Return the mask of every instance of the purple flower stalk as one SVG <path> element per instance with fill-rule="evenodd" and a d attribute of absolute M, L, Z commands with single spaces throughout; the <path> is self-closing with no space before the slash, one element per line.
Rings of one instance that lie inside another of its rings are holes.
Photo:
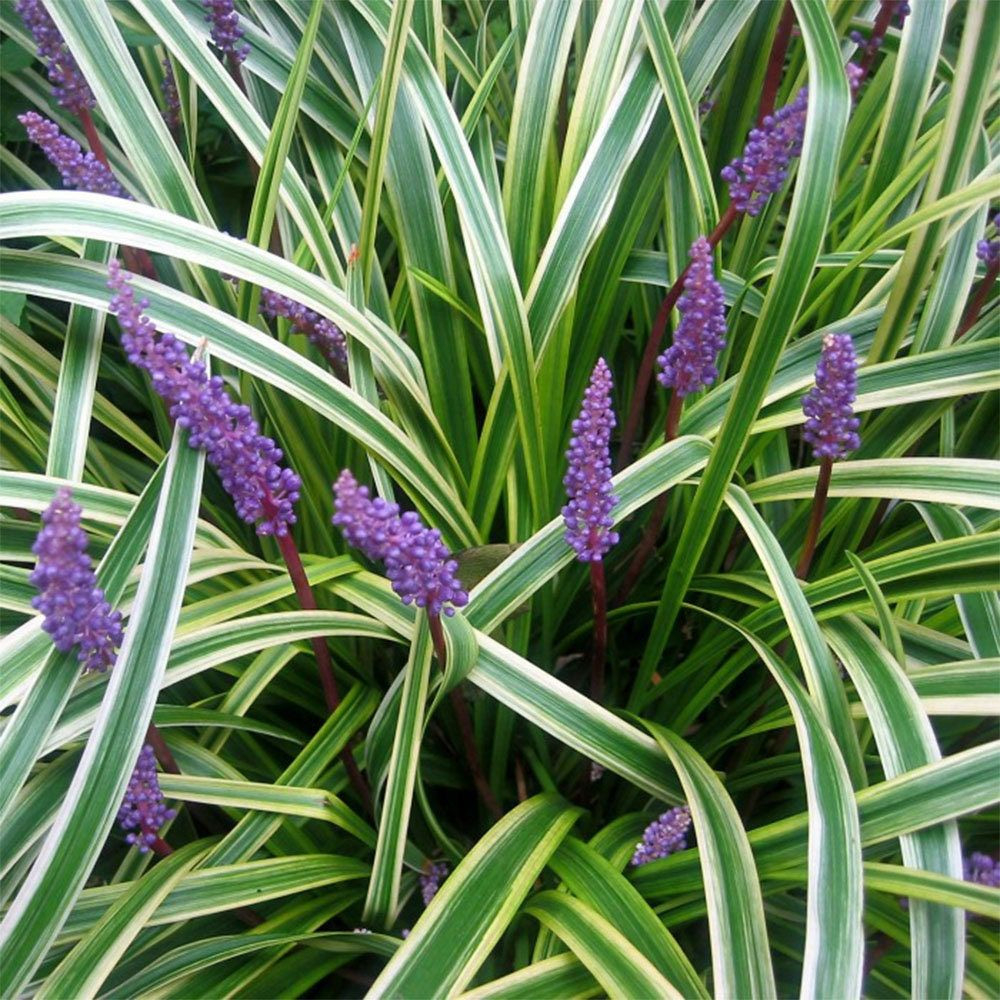
<path fill-rule="evenodd" d="M 222 52 L 232 56 L 238 62 L 244 61 L 250 50 L 250 46 L 242 40 L 244 32 L 240 24 L 239 14 L 235 11 L 233 0 L 201 0 L 205 11 L 205 20 L 211 24 L 211 37 Z"/>
<path fill-rule="evenodd" d="M 419 878 L 424 905 L 428 906 L 437 893 L 442 882 L 446 879 L 450 872 L 449 866 L 444 862 L 433 862 L 426 865 Z"/>
<path fill-rule="evenodd" d="M 169 129 L 174 132 L 179 129 L 181 120 L 181 111 L 179 95 L 175 76 L 170 58 L 164 58 L 162 62 L 164 73 L 161 87 L 164 103 L 163 119 Z"/>
<path fill-rule="evenodd" d="M 856 397 L 857 382 L 856 371 L 858 362 L 850 336 L 846 334 L 829 333 L 824 337 L 820 359 L 816 370 L 815 385 L 801 400 L 806 419 L 803 436 L 813 449 L 816 459 L 840 460 L 859 447 L 861 441 L 858 434 L 859 420 L 853 415 L 853 403 Z"/>
<path fill-rule="evenodd" d="M 84 153 L 81 147 L 76 141 L 62 133 L 56 124 L 32 111 L 17 116 L 24 126 L 30 140 L 40 146 L 48 159 L 60 172 L 64 187 L 130 199 L 129 195 L 120 184 L 110 169 L 91 152 Z"/>
<path fill-rule="evenodd" d="M 976 249 L 976 257 L 988 267 L 995 266 L 1000 262 L 1000 238 L 991 240 L 985 238 L 978 242 Z M 991 221 L 996 235 L 1000 237 L 1000 211 L 993 216 Z"/>
<path fill-rule="evenodd" d="M 809 88 L 803 87 L 793 101 L 765 117 L 760 127 L 751 130 L 742 157 L 735 159 L 721 171 L 721 176 L 728 183 L 731 202 L 736 211 L 755 216 L 759 214 L 770 195 L 780 189 L 786 180 L 790 161 L 801 154 L 805 128 Z"/>
<path fill-rule="evenodd" d="M 893 17 L 898 18 L 898 25 L 901 30 L 907 16 L 912 12 L 910 6 L 905 1 L 901 3 L 897 0 L 881 0 L 881 6 L 883 10 L 888 6 L 892 8 L 889 13 L 883 29 L 877 21 L 872 36 L 868 39 L 859 31 L 855 30 L 850 33 L 849 38 L 865 53 L 872 54 L 880 48 L 883 43 L 886 30 Z"/>
<path fill-rule="evenodd" d="M 686 838 L 687 831 L 691 824 L 691 814 L 688 806 L 681 806 L 668 810 L 645 828 L 642 841 L 637 845 L 631 861 L 632 866 L 637 867 L 668 856 L 673 853 L 685 849 L 687 845 Z"/>
<path fill-rule="evenodd" d="M 128 276 L 117 261 L 110 262 L 108 287 L 114 291 L 109 308 L 118 318 L 127 359 L 149 373 L 154 390 L 167 402 L 171 418 L 189 433 L 189 446 L 203 449 L 233 500 L 238 514 L 246 523 L 255 523 L 258 535 L 284 536 L 295 521 L 294 505 L 299 496 L 300 480 L 292 470 L 280 466 L 284 454 L 271 439 L 262 435 L 249 407 L 235 403 L 228 394 L 221 376 L 208 377 L 203 361 L 191 361 L 183 344 L 170 334 L 160 334 L 144 312 L 148 300 L 136 301 Z"/>
<path fill-rule="evenodd" d="M 147 744 L 142 747 L 117 816 L 118 822 L 125 831 L 136 830 L 126 834 L 125 840 L 129 844 L 137 847 L 141 853 L 147 853 L 152 845 L 157 841 L 160 828 L 177 814 L 174 810 L 166 808 L 158 780 L 155 755 L 152 747 Z"/>
<path fill-rule="evenodd" d="M 852 61 L 847 63 L 845 70 L 851 93 L 852 99 L 856 99 L 860 87 L 865 77 L 865 69 L 859 64 Z"/>
<path fill-rule="evenodd" d="M 387 578 L 404 603 L 426 608 L 429 615 L 453 615 L 455 608 L 467 604 L 468 597 L 456 575 L 458 565 L 442 541 L 438 530 L 426 527 L 415 512 L 400 513 L 398 505 L 379 498 L 371 499 L 367 488 L 358 484 L 350 471 L 344 469 L 334 485 L 335 512 L 331 522 L 340 528 L 349 544 L 360 549 L 370 560 L 384 560 Z"/>
<path fill-rule="evenodd" d="M 612 492 L 609 446 L 611 433 L 616 421 L 611 405 L 612 375 L 605 361 L 602 357 L 593 370 L 579 416 L 572 424 L 572 435 L 566 455 L 569 465 L 563 481 L 570 501 L 562 509 L 565 526 L 565 537 L 581 562 L 599 562 L 620 537 L 613 529 L 611 513 L 618 499 Z"/>
<path fill-rule="evenodd" d="M 61 106 L 78 115 L 88 112 L 96 103 L 91 91 L 66 43 L 41 0 L 17 0 L 15 8 L 35 40 L 39 57 L 46 65 L 49 80 L 53 85 L 53 95 Z"/>
<path fill-rule="evenodd" d="M 703 235 L 693 243 L 689 252 L 691 262 L 684 284 L 684 290 L 677 304 L 681 319 L 670 348 L 657 359 L 662 370 L 657 378 L 664 387 L 672 387 L 677 395 L 683 398 L 712 383 L 718 376 L 716 361 L 718 353 L 725 345 L 725 306 L 723 290 L 715 276 L 711 243 Z"/>
<path fill-rule="evenodd" d="M 43 525 L 32 548 L 39 560 L 28 581 L 40 591 L 31 604 L 45 616 L 42 627 L 50 635 L 57 649 L 65 653 L 78 646 L 78 657 L 85 671 L 104 671 L 113 665 L 122 639 L 121 614 L 111 608 L 96 580 L 87 551 L 88 540 L 80 524 L 81 508 L 71 500 L 71 491 L 65 487 L 60 489 L 42 516 Z"/>
<path fill-rule="evenodd" d="M 988 855 L 974 851 L 971 856 L 964 860 L 964 880 L 995 888 L 1000 888 L 1000 865 Z"/>
<path fill-rule="evenodd" d="M 269 289 L 261 289 L 260 312 L 268 318 L 273 319 L 279 316 L 289 320 L 293 332 L 304 335 L 312 342 L 335 370 L 346 371 L 348 362 L 346 338 L 341 330 L 333 323 L 307 307 Z"/>

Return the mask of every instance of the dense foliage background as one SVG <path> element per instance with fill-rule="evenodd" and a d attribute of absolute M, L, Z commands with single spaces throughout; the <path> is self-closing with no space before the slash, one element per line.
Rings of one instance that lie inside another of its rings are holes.
<path fill-rule="evenodd" d="M 996 239 L 999 5 L 985 1 L 896 3 L 594 0 L 237 0 L 247 59 L 218 53 L 200 0 L 44 0 L 96 101 L 89 122 L 56 102 L 26 23 L 7 0 L 0 4 L 2 471 L 0 808 L 4 995 L 240 997 L 997 996 L 999 891 L 963 877 L 963 857 L 997 851 L 1000 682 L 997 269 L 979 243 Z M 219 478 L 124 352 L 109 308 L 108 261 L 122 257 L 155 325 L 198 350 L 302 478 L 293 538 L 318 608 L 305 609 L 289 549 L 240 520 Z M 728 326 L 717 383 L 685 400 L 677 435 L 662 443 L 670 391 L 636 392 L 642 357 L 694 240 L 728 217 L 729 191 L 719 172 L 740 153 L 763 108 L 788 104 L 809 86 L 802 152 L 759 215 L 732 214 L 715 250 Z M 599 356 L 613 373 L 614 455 L 631 411 L 642 423 L 615 468 L 617 544 L 606 554 L 607 652 L 603 686 L 592 682 L 593 578 L 563 537 L 563 478 L 572 422 Z M 111 672 L 81 674 L 75 655 L 55 651 L 31 602 L 38 516 L 69 483 L 105 593 L 123 615 L 125 641 Z M 458 558 L 469 602 L 441 623 L 399 600 L 383 574 L 332 527 L 332 483 L 344 468 L 436 529 Z M 836 464 L 808 578 L 796 578 L 820 468 L 802 437 L 802 405 L 828 333 L 849 334 L 857 352 L 861 449 Z M 158 781 L 175 815 L 148 854 L 130 848 L 114 820 L 151 722 L 167 748 Z M 130 200 L 68 189 L 17 117 L 33 109 L 90 150 L 96 138 Z M 308 307 L 347 335 L 347 369 L 258 307 L 261 288 Z M 629 862 L 649 823 L 685 803 L 694 821 L 684 849 L 638 867 Z M 661 495 L 664 527 L 624 602 L 615 599 Z M 329 714 L 316 670 L 330 654 L 341 701 Z M 163 98 L 165 66 L 177 83 L 179 121 Z M 477 788 L 463 726 L 468 716 L 482 773 Z M 863 68 L 854 94 L 844 67 L 850 58 Z"/>

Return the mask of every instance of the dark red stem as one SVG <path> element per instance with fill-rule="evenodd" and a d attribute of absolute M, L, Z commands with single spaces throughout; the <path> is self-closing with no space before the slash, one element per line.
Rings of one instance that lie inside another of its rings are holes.
<path fill-rule="evenodd" d="M 454 710 L 467 763 L 477 791 L 482 801 L 496 821 L 502 817 L 502 810 L 483 771 L 476 746 L 470 714 L 459 684 L 448 693 Z M 428 613 L 428 620 L 436 656 L 443 673 L 446 663 L 446 648 L 442 624 L 438 615 Z"/>
<path fill-rule="evenodd" d="M 147 728 L 146 741 L 153 749 L 156 757 L 164 771 L 174 774 L 181 774 L 180 769 L 173 755 L 158 728 L 151 722 Z"/>
<path fill-rule="evenodd" d="M 165 840 L 158 836 L 151 846 L 152 849 L 158 856 L 165 857 L 173 853 L 173 849 Z"/>
<path fill-rule="evenodd" d="M 674 282 L 660 306 L 651 329 L 640 364 L 618 453 L 616 467 L 620 469 L 628 463 L 639 426 L 643 408 L 670 314 L 683 290 L 683 283 L 689 269 L 689 264 Z M 711 247 L 717 245 L 739 215 L 731 203 L 708 238 Z"/>
<path fill-rule="evenodd" d="M 590 562 L 590 577 L 594 625 L 591 680 L 591 698 L 599 704 L 603 701 L 605 668 L 608 630 L 606 585 L 603 560 Z"/>
<path fill-rule="evenodd" d="M 786 0 L 781 18 L 773 42 L 764 81 L 757 122 L 759 127 L 765 118 L 773 112 L 783 72 L 785 59 L 795 19 L 793 6 L 790 0 Z"/>
<path fill-rule="evenodd" d="M 879 12 L 875 20 L 871 36 L 860 64 L 863 71 L 862 80 L 870 70 L 881 41 L 885 36 L 899 0 L 882 0 Z"/>
<path fill-rule="evenodd" d="M 1000 271 L 1000 260 L 988 264 L 985 274 L 969 304 L 962 322 L 955 336 L 955 340 L 961 338 L 976 322 L 983 307 L 988 299 Z"/>
<path fill-rule="evenodd" d="M 821 461 L 814 496 L 812 513 L 801 555 L 796 570 L 796 576 L 802 580 L 806 580 L 810 568 L 827 502 L 829 488 L 832 472 L 833 462 L 831 458 L 825 456 Z"/>

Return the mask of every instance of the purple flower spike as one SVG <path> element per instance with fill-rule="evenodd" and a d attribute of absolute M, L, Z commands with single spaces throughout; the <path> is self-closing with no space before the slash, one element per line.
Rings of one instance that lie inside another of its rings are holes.
<path fill-rule="evenodd" d="M 847 77 L 851 93 L 852 99 L 856 99 L 860 87 L 865 75 L 865 71 L 862 66 L 854 62 L 848 62 L 845 68 L 845 72 Z"/>
<path fill-rule="evenodd" d="M 598 562 L 618 540 L 618 534 L 612 530 L 613 522 L 611 513 L 618 499 L 612 492 L 609 446 L 611 433 L 616 421 L 611 405 L 612 375 L 605 361 L 601 357 L 593 370 L 579 416 L 572 424 L 572 435 L 566 455 L 569 465 L 563 481 L 570 502 L 562 508 L 566 539 L 581 562 Z"/>
<path fill-rule="evenodd" d="M 1000 865 L 988 855 L 979 852 L 975 852 L 964 861 L 964 880 L 995 888 L 1000 888 Z"/>
<path fill-rule="evenodd" d="M 75 60 L 59 31 L 41 0 L 17 0 L 15 8 L 35 40 L 39 57 L 46 65 L 49 79 L 53 86 L 53 95 L 61 106 L 75 114 L 79 115 L 94 107 L 95 99 Z"/>
<path fill-rule="evenodd" d="M 658 819 L 649 824 L 644 831 L 643 840 L 637 845 L 631 861 L 632 866 L 637 867 L 668 856 L 687 847 L 686 834 L 691 822 L 691 814 L 688 806 L 680 806 L 661 814 Z"/>
<path fill-rule="evenodd" d="M 379 498 L 371 499 L 367 488 L 359 485 L 349 470 L 343 470 L 334 485 L 335 509 L 332 523 L 340 528 L 349 544 L 361 550 L 370 560 L 384 560 L 387 578 L 404 603 L 426 608 L 429 615 L 453 615 L 455 608 L 467 604 L 468 597 L 456 575 L 458 566 L 441 540 L 439 530 L 426 527 L 415 512 L 399 513 L 399 506 Z"/>
<path fill-rule="evenodd" d="M 162 63 L 164 71 L 164 75 L 161 86 L 164 103 L 163 119 L 169 130 L 178 131 L 181 121 L 181 108 L 175 75 L 170 58 L 165 58 Z"/>
<path fill-rule="evenodd" d="M 283 536 L 295 521 L 294 505 L 299 496 L 300 480 L 292 470 L 280 466 L 284 454 L 269 437 L 262 436 L 248 406 L 233 403 L 220 376 L 209 377 L 202 361 L 191 361 L 183 344 L 169 334 L 160 335 L 144 311 L 149 302 L 136 300 L 127 275 L 117 261 L 110 262 L 108 287 L 114 291 L 109 309 L 118 318 L 127 359 L 149 373 L 154 390 L 167 402 L 170 415 L 179 426 L 189 431 L 189 446 L 203 449 L 234 502 L 237 513 L 247 523 L 256 523 L 257 534 Z"/>
<path fill-rule="evenodd" d="M 96 580 L 87 551 L 88 540 L 80 524 L 81 508 L 72 501 L 70 488 L 61 488 L 42 516 L 43 525 L 32 548 L 39 560 L 28 581 L 40 591 L 31 604 L 44 615 L 43 628 L 51 637 L 58 651 L 67 652 L 79 645 L 78 657 L 85 671 L 104 671 L 113 665 L 122 639 L 121 614 L 111 608 Z"/>
<path fill-rule="evenodd" d="M 125 831 L 134 830 L 138 832 L 126 834 L 125 842 L 137 847 L 140 853 L 147 853 L 157 839 L 160 828 L 177 814 L 174 810 L 166 808 L 157 775 L 155 754 L 151 745 L 144 745 L 141 750 L 117 816 L 118 822 Z"/>
<path fill-rule="evenodd" d="M 842 459 L 860 446 L 860 439 L 857 431 L 860 421 L 852 414 L 857 385 L 856 371 L 858 362 L 850 336 L 846 334 L 829 333 L 824 337 L 821 355 L 816 371 L 815 385 L 801 400 L 806 419 L 803 436 L 813 447 L 815 458 Z"/>
<path fill-rule="evenodd" d="M 735 209 L 751 216 L 758 215 L 770 195 L 781 188 L 787 178 L 789 163 L 802 152 L 808 99 L 808 88 L 803 87 L 794 100 L 765 118 L 759 128 L 751 129 L 742 157 L 736 159 L 721 171 L 721 176 L 729 185 L 730 198 Z"/>
<path fill-rule="evenodd" d="M 40 146 L 48 159 L 60 172 L 64 187 L 128 199 L 130 197 L 107 166 L 90 152 L 85 153 L 76 141 L 62 133 L 56 124 L 32 111 L 17 116 L 19 121 L 23 124 L 31 141 Z"/>
<path fill-rule="evenodd" d="M 888 15 L 889 19 L 883 28 L 879 26 L 867 40 L 861 32 L 856 30 L 850 32 L 849 37 L 862 51 L 870 56 L 880 48 L 883 43 L 886 31 L 893 18 L 897 18 L 900 30 L 911 11 L 909 4 L 898 0 L 882 0 L 880 5 L 883 12 L 888 6 L 889 10 Z"/>
<path fill-rule="evenodd" d="M 995 267 L 1000 261 L 1000 238 L 991 240 L 985 238 L 977 243 L 976 257 L 988 267 Z M 996 235 L 1000 237 L 1000 211 L 991 219 Z"/>
<path fill-rule="evenodd" d="M 333 368 L 339 372 L 346 372 L 348 362 L 346 338 L 341 330 L 333 323 L 307 307 L 268 289 L 261 289 L 260 312 L 270 319 L 280 316 L 290 321 L 293 332 L 305 335 L 317 348 Z"/>
<path fill-rule="evenodd" d="M 437 893 L 442 882 L 446 879 L 450 872 L 449 866 L 444 861 L 435 863 L 425 864 L 425 868 L 419 878 L 424 905 L 428 906 Z"/>
<path fill-rule="evenodd" d="M 239 14 L 235 11 L 233 0 L 201 0 L 205 11 L 205 20 L 211 24 L 211 33 L 213 41 L 223 52 L 232 56 L 239 62 L 245 60 L 250 50 L 250 46 L 241 40 L 244 33 L 239 21 Z"/>
<path fill-rule="evenodd" d="M 718 353 L 725 345 L 725 307 L 723 290 L 715 276 L 711 245 L 705 237 L 699 237 L 691 247 L 689 254 L 691 263 L 684 285 L 684 291 L 677 304 L 681 317 L 672 345 L 657 360 L 663 371 L 657 377 L 664 387 L 672 387 L 679 397 L 683 398 L 712 383 L 718 376 L 716 361 Z"/>

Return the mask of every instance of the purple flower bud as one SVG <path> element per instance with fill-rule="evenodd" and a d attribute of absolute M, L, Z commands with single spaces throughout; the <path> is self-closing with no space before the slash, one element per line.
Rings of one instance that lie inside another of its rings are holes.
<path fill-rule="evenodd" d="M 632 866 L 637 867 L 668 856 L 673 853 L 686 848 L 686 834 L 691 822 L 691 814 L 688 806 L 681 806 L 668 810 L 647 826 L 644 832 L 642 841 L 637 845 L 631 861 Z"/>
<path fill-rule="evenodd" d="M 683 398 L 712 383 L 718 376 L 716 361 L 718 353 L 725 345 L 725 306 L 723 290 L 714 273 L 712 248 L 706 237 L 699 237 L 691 246 L 689 254 L 691 262 L 684 284 L 684 291 L 676 304 L 681 316 L 672 345 L 657 360 L 663 371 L 657 377 L 663 386 L 672 387 L 679 397 Z"/>
<path fill-rule="evenodd" d="M 316 347 L 338 373 L 346 372 L 348 360 L 346 339 L 339 327 L 309 308 L 273 291 L 261 289 L 260 312 L 268 318 L 273 319 L 279 316 L 289 320 L 293 332 L 305 335 Z"/>
<path fill-rule="evenodd" d="M 43 628 L 51 637 L 58 651 L 67 652 L 79 645 L 78 658 L 85 670 L 103 671 L 112 666 L 122 639 L 121 614 L 112 610 L 97 582 L 87 550 L 88 540 L 80 524 L 81 508 L 72 501 L 69 487 L 57 491 L 55 498 L 42 515 L 43 526 L 32 549 L 39 559 L 28 581 L 40 591 L 31 604 L 44 615 Z"/>
<path fill-rule="evenodd" d="M 189 446 L 203 449 L 234 502 L 237 513 L 245 522 L 256 524 L 257 534 L 283 536 L 295 521 L 294 505 L 299 496 L 300 480 L 292 470 L 280 466 L 284 454 L 269 437 L 262 436 L 248 406 L 236 404 L 229 395 L 220 376 L 209 377 L 202 361 L 191 361 L 183 344 L 169 334 L 160 335 L 144 311 L 149 302 L 136 300 L 127 275 L 116 260 L 110 263 L 108 287 L 114 291 L 109 308 L 118 317 L 127 360 L 148 372 L 155 391 L 167 402 L 171 418 L 189 433 Z"/>
<path fill-rule="evenodd" d="M 18 120 L 24 125 L 30 140 L 40 146 L 48 159 L 59 171 L 65 187 L 128 199 L 131 198 L 114 176 L 111 170 L 91 152 L 84 152 L 76 141 L 62 133 L 56 124 L 32 111 L 18 115 Z"/>
<path fill-rule="evenodd" d="M 974 851 L 970 857 L 964 860 L 964 880 L 995 888 L 1000 888 L 1000 865 L 988 855 Z"/>
<path fill-rule="evenodd" d="M 611 513 L 618 499 L 612 492 L 609 445 L 611 433 L 616 421 L 611 405 L 612 375 L 605 361 L 601 357 L 593 370 L 579 416 L 572 424 L 572 435 L 566 454 L 568 469 L 563 481 L 570 501 L 562 509 L 565 526 L 565 537 L 581 562 L 599 562 L 618 540 L 618 533 L 611 530 L 614 522 Z"/>
<path fill-rule="evenodd" d="M 134 830 L 138 832 L 126 834 L 125 841 L 143 853 L 147 853 L 157 839 L 160 828 L 177 814 L 174 810 L 166 808 L 158 780 L 155 755 L 151 745 L 144 745 L 141 750 L 117 816 L 117 821 L 125 831 Z"/>
<path fill-rule="evenodd" d="M 181 108 L 175 75 L 170 58 L 164 58 L 163 63 L 164 75 L 161 86 L 164 103 L 163 119 L 169 129 L 173 132 L 179 129 L 181 121 Z"/>
<path fill-rule="evenodd" d="M 990 240 L 985 238 L 978 242 L 976 249 L 976 257 L 988 267 L 995 267 L 1000 261 L 1000 239 Z M 996 213 L 991 220 L 996 235 L 1000 237 L 1000 213 Z"/>
<path fill-rule="evenodd" d="M 852 414 L 857 385 L 856 371 L 858 362 L 850 335 L 831 333 L 824 337 L 820 359 L 816 371 L 814 387 L 801 399 L 806 418 L 803 436 L 812 447 L 816 458 L 841 459 L 859 447 L 860 439 L 858 434 L 859 420 Z"/>
<path fill-rule="evenodd" d="M 76 62 L 59 31 L 41 0 L 17 0 L 15 8 L 33 37 L 37 47 L 39 57 L 45 62 L 49 79 L 53 86 L 53 95 L 61 106 L 78 115 L 94 107 L 95 99 Z"/>
<path fill-rule="evenodd" d="M 759 128 L 751 129 L 742 157 L 736 159 L 721 171 L 721 176 L 729 185 L 730 198 L 736 210 L 752 216 L 758 215 L 770 195 L 780 189 L 786 180 L 790 161 L 801 154 L 804 135 L 808 98 L 808 88 L 803 87 L 794 100 L 765 118 Z"/>
<path fill-rule="evenodd" d="M 852 99 L 856 99 L 858 92 L 865 75 L 865 69 L 860 65 L 854 62 L 848 62 L 845 68 L 845 72 L 847 77 L 851 93 Z"/>
<path fill-rule="evenodd" d="M 245 60 L 250 50 L 250 46 L 241 40 L 244 33 L 239 21 L 239 14 L 235 11 L 233 0 L 201 0 L 206 13 L 205 20 L 212 25 L 211 34 L 213 40 L 220 50 L 232 56 L 239 62 Z"/>
<path fill-rule="evenodd" d="M 387 578 L 404 603 L 426 608 L 429 615 L 453 615 L 455 608 L 467 604 L 468 597 L 456 575 L 458 566 L 441 540 L 439 530 L 426 527 L 415 512 L 399 513 L 399 507 L 380 498 L 370 499 L 368 488 L 359 485 L 349 470 L 344 469 L 334 485 L 335 512 L 331 522 L 340 528 L 349 544 L 361 550 L 370 560 L 384 560 Z"/>
<path fill-rule="evenodd" d="M 425 863 L 424 869 L 419 878 L 424 905 L 428 906 L 437 893 L 442 882 L 446 879 L 450 872 L 449 866 L 445 862 L 433 863 L 435 862 Z"/>

